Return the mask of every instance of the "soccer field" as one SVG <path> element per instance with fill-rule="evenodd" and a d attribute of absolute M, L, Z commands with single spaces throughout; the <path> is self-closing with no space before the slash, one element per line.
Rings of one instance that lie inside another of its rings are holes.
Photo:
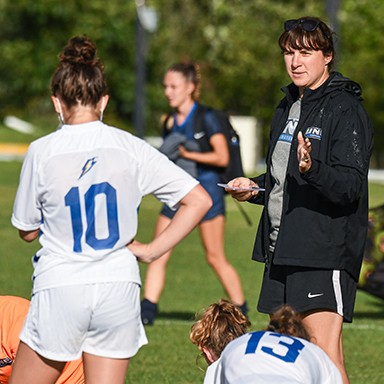
<path fill-rule="evenodd" d="M 168 275 L 167 284 L 160 303 L 160 313 L 154 326 L 146 328 L 149 341 L 130 362 L 126 383 L 150 384 L 181 383 L 203 383 L 204 372 L 196 365 L 196 359 L 199 354 L 197 348 L 189 342 L 189 330 L 196 312 L 225 296 L 220 284 L 206 263 L 197 230 L 176 247 L 168 267 Z M 344 325 L 344 340 L 346 363 L 352 384 L 383 384 L 384 370 L 383 358 L 384 352 L 384 301 L 359 291 L 357 297 L 353 324 Z M 21 164 L 17 162 L 0 162 L 0 244 L 1 250 L 0 295 L 16 295 L 29 298 L 31 287 L 31 257 L 39 246 L 39 243 L 27 244 L 20 240 L 15 229 L 11 225 L 10 220 Z M 255 233 L 260 213 L 260 208 L 250 204 L 243 205 L 253 222 L 253 226 L 248 226 L 233 201 L 229 197 L 227 203 L 226 244 L 227 256 L 239 272 L 250 309 L 250 318 L 252 322 L 252 329 L 260 329 L 267 324 L 267 316 L 257 313 L 256 308 L 261 279 L 262 265 L 250 260 Z M 138 240 L 149 241 L 152 237 L 154 225 L 160 208 L 159 204 L 153 197 L 145 197 L 140 211 Z M 384 185 L 370 185 L 370 205 L 374 206 L 384 203 Z M 205 368 L 204 359 L 199 359 L 199 367 Z M 144 278 L 145 266 L 141 265 L 141 273 Z"/>

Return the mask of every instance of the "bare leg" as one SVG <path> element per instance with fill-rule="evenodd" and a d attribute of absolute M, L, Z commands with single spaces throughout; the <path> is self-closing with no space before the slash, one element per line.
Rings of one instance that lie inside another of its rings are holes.
<path fill-rule="evenodd" d="M 67 362 L 60 362 L 49 360 L 41 356 L 24 343 L 20 342 L 18 349 L 9 384 L 51 384 L 55 383 L 62 371 L 66 363 Z"/>
<path fill-rule="evenodd" d="M 154 303 L 158 303 L 159 300 L 165 285 L 166 275 L 166 266 L 169 260 L 171 255 L 171 250 L 155 261 L 148 265 L 145 281 L 144 288 L 144 297 Z M 168 225 L 170 223 L 170 219 L 164 216 L 160 215 L 156 224 L 155 231 L 155 236 L 162 232 Z"/>
<path fill-rule="evenodd" d="M 313 338 L 313 342 L 322 348 L 328 355 L 340 371 L 344 384 L 350 384 L 344 363 L 344 357 L 342 341 L 342 337 L 343 317 L 334 312 L 323 310 L 320 311 L 302 314 L 304 324 Z"/>
<path fill-rule="evenodd" d="M 241 285 L 240 279 L 235 269 L 226 259 L 224 248 L 224 231 L 225 219 L 223 215 L 221 215 L 209 220 L 202 222 L 199 226 L 201 236 L 206 254 L 207 262 L 213 269 L 217 275 L 229 297 L 230 300 L 235 304 L 239 306 L 244 304 L 245 300 Z"/>
<path fill-rule="evenodd" d="M 225 220 L 224 216 L 220 215 L 211 220 L 205 221 L 199 225 L 200 233 L 205 251 L 208 264 L 212 267 L 221 282 L 231 301 L 235 304 L 240 306 L 244 304 L 245 300 L 241 285 L 240 279 L 237 273 L 231 264 L 227 261 L 224 250 L 224 228 Z M 160 297 L 165 285 L 166 275 L 166 266 L 171 256 L 171 252 L 170 251 L 148 266 L 145 280 L 144 291 L 144 297 L 154 303 L 158 303 Z M 162 231 L 169 224 L 170 219 L 160 215 L 156 225 L 155 236 Z"/>
<path fill-rule="evenodd" d="M 83 353 L 84 370 L 85 378 L 85 382 L 88 384 L 124 384 L 125 378 L 129 363 L 129 359 L 116 359 L 101 357 L 86 353 Z"/>

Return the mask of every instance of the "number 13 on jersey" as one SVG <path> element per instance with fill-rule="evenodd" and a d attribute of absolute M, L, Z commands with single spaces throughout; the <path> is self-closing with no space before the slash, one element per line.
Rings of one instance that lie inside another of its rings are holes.
<path fill-rule="evenodd" d="M 301 350 L 304 348 L 304 344 L 298 339 L 287 335 L 283 335 L 278 333 L 268 332 L 253 332 L 247 344 L 245 354 L 256 353 L 257 348 L 260 342 L 263 337 L 267 337 L 269 340 L 264 342 L 260 349 L 261 351 L 277 358 L 288 363 L 294 363 L 299 355 Z"/>

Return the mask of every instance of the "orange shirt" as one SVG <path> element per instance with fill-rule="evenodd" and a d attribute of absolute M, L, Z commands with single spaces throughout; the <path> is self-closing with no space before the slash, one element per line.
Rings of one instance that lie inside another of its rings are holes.
<path fill-rule="evenodd" d="M 12 365 L 15 358 L 17 349 L 19 344 L 19 335 L 23 326 L 29 307 L 29 301 L 23 298 L 14 296 L 0 296 L 0 384 L 7 384 L 11 375 Z M 66 363 L 62 373 L 55 384 L 85 384 L 84 377 L 82 359 Z"/>

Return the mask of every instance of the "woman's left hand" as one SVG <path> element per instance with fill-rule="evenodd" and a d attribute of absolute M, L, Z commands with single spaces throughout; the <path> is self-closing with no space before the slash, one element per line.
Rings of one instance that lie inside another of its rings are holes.
<path fill-rule="evenodd" d="M 139 261 L 145 263 L 149 263 L 153 261 L 153 260 L 150 254 L 150 247 L 146 244 L 134 240 L 128 244 L 127 247 Z"/>
<path fill-rule="evenodd" d="M 179 156 L 185 158 L 187 158 L 187 154 L 188 152 L 184 145 L 180 145 L 178 148 L 179 152 Z"/>
<path fill-rule="evenodd" d="M 302 132 L 299 132 L 297 137 L 298 141 L 298 145 L 297 154 L 299 166 L 299 170 L 302 174 L 307 172 L 311 169 L 312 162 L 310 154 L 312 149 L 310 140 L 307 138 L 304 139 Z"/>

